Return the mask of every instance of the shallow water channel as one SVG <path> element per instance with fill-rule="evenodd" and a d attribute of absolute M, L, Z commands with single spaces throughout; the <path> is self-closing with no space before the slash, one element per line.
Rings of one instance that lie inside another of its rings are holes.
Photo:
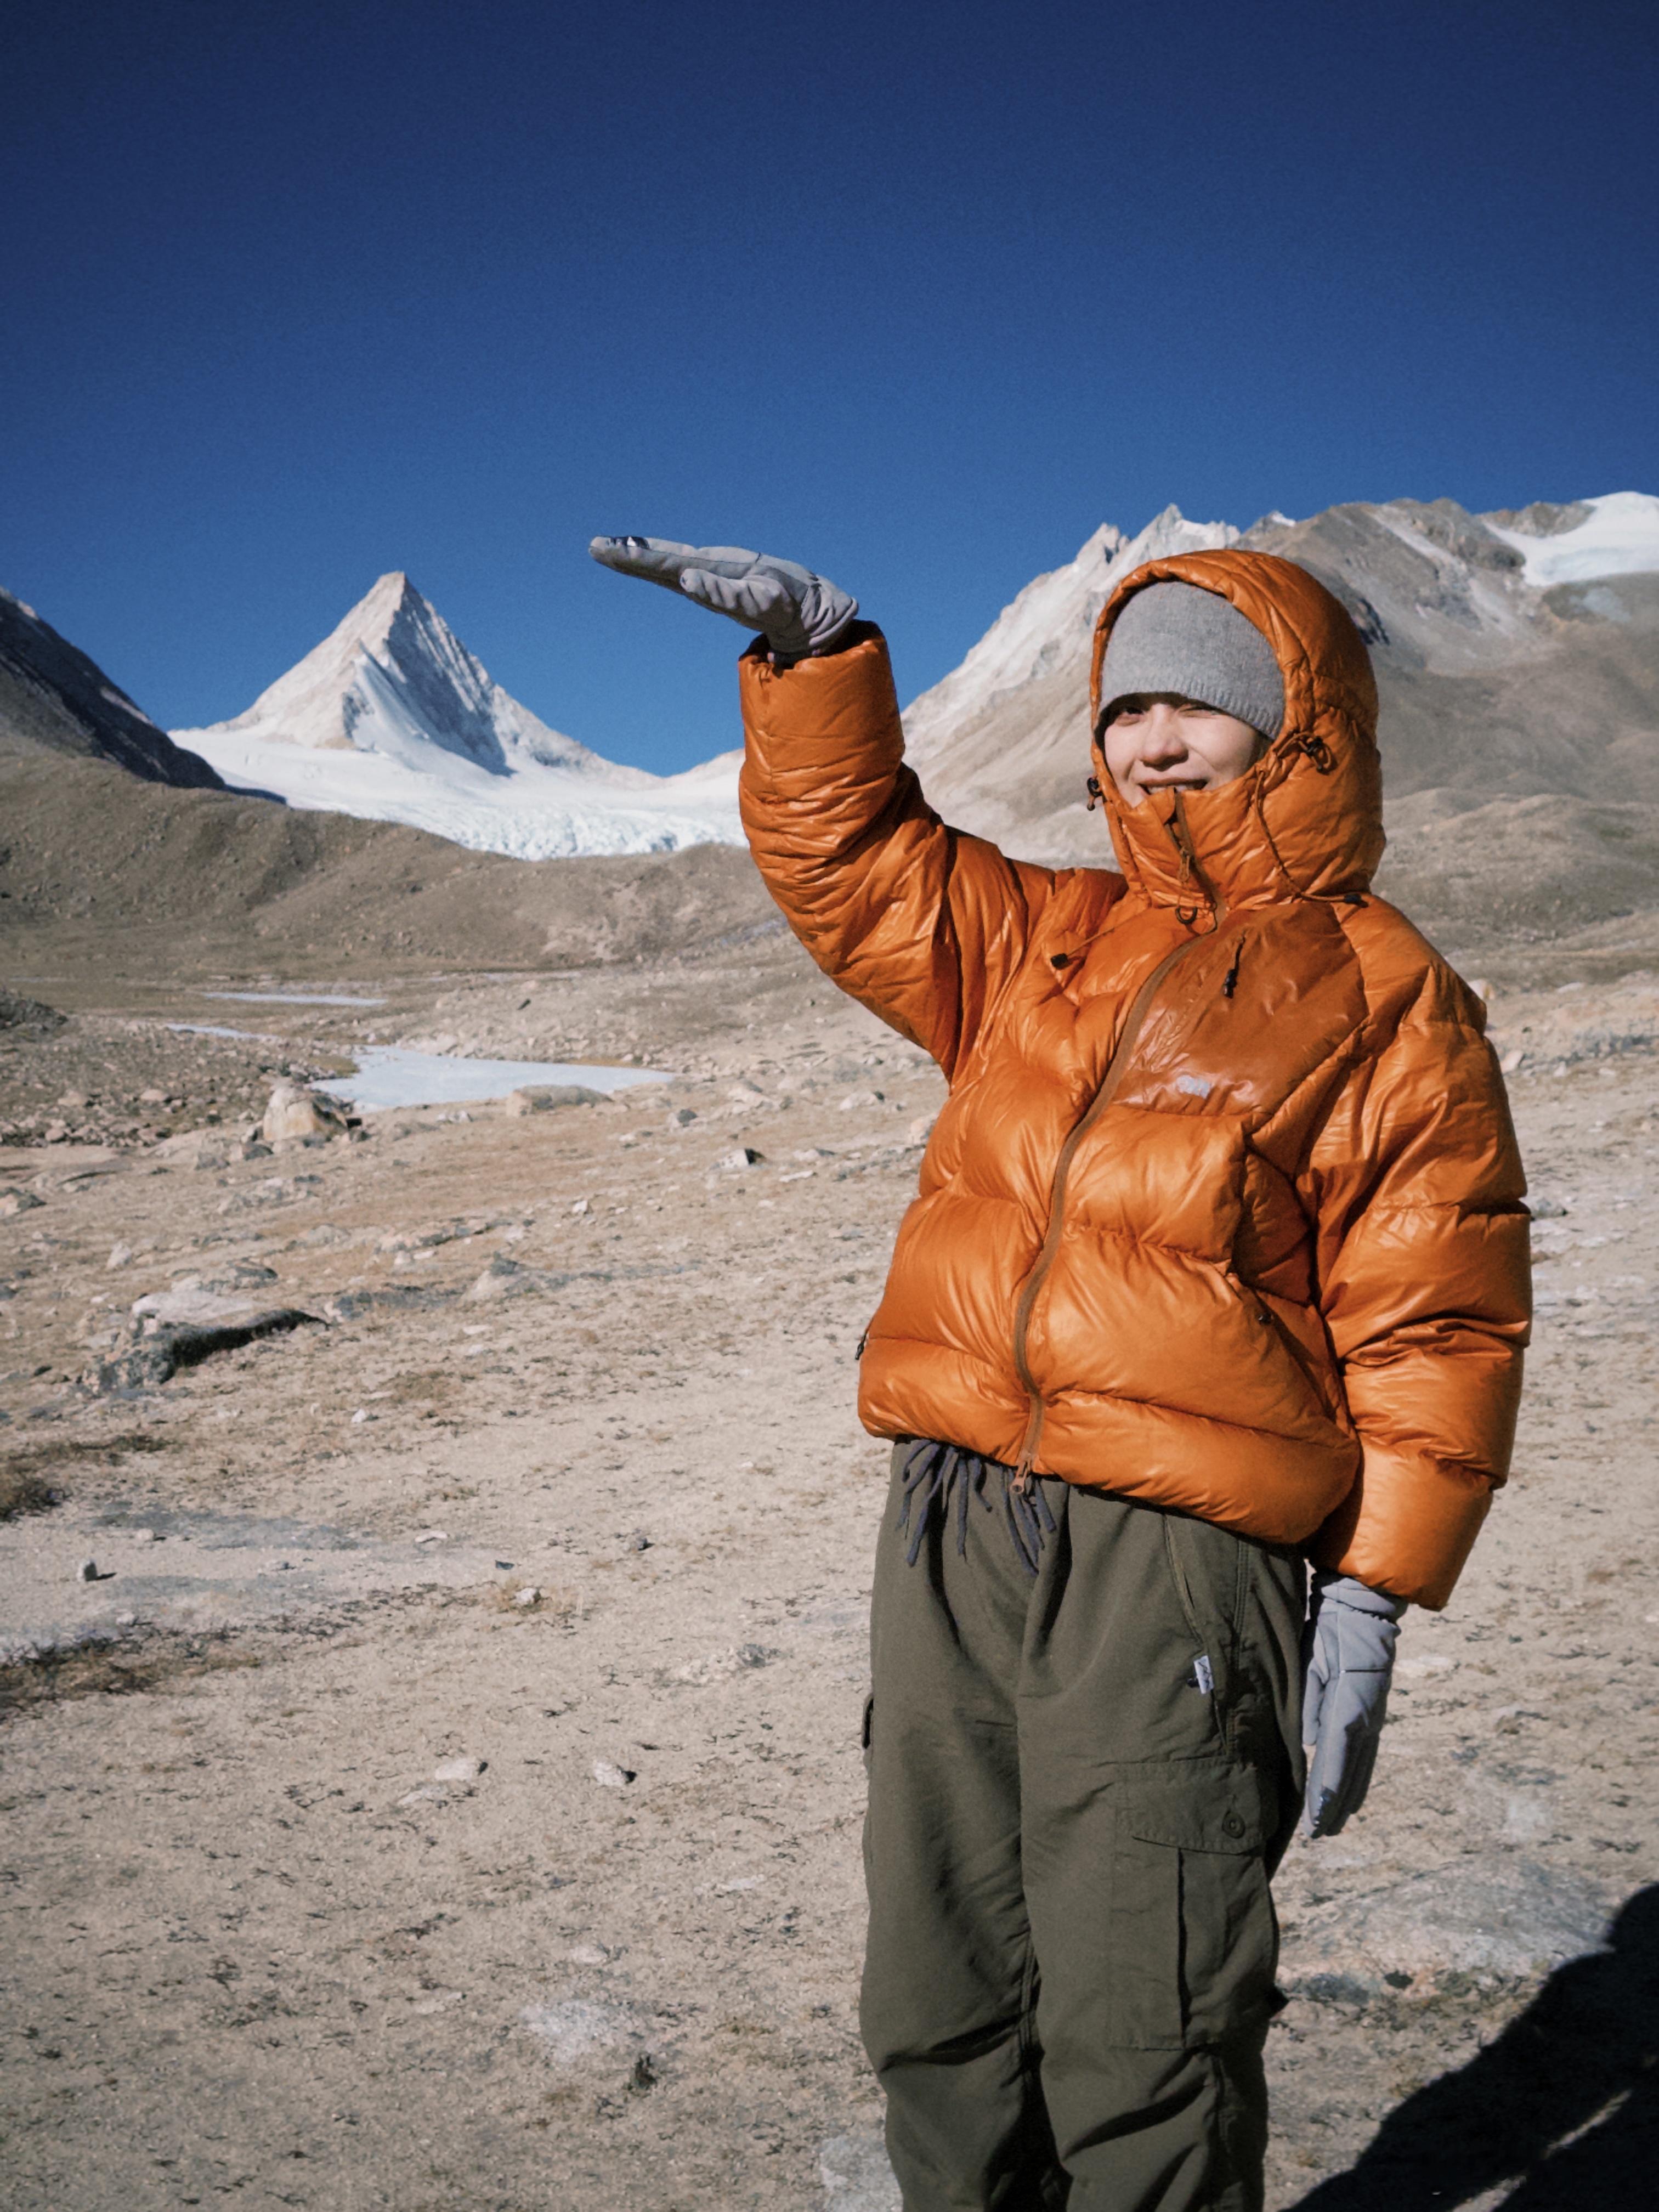
<path fill-rule="evenodd" d="M 352 1073 L 320 1081 L 315 1088 L 349 1100 L 361 1111 L 495 1099 L 520 1088 L 578 1085 L 606 1094 L 641 1084 L 659 1083 L 671 1079 L 667 1070 L 455 1057 L 410 1050 L 394 1046 L 362 1048 L 356 1054 L 359 1065 Z"/>

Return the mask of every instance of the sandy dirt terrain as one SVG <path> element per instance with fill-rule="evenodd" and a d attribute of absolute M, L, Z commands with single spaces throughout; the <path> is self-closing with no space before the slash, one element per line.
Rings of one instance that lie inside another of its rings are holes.
<path fill-rule="evenodd" d="M 564 974 L 281 975 L 269 987 L 378 998 L 374 1007 L 215 1001 L 224 976 L 114 981 L 88 963 L 7 979 L 70 1018 L 0 1030 L 0 2192 L 16 2212 L 232 2203 L 458 2212 L 888 2209 L 877 2101 L 856 2040 L 865 1596 L 887 1453 L 855 1425 L 853 1361 L 943 1088 L 930 1064 L 830 990 L 775 930 L 696 954 Z M 1273 2033 L 1273 2206 L 1496 2205 L 1552 2151 L 1550 2204 L 1636 2205 L 1615 2177 L 1650 2139 L 1659 1943 L 1659 1593 L 1654 1580 L 1655 1081 L 1659 984 L 1604 958 L 1497 985 L 1492 1009 L 1535 1188 L 1540 1316 L 1514 1479 L 1447 1613 L 1411 1616 L 1372 1802 L 1340 1839 L 1293 1849 L 1279 1881 L 1288 2004 Z M 385 1112 L 332 1140 L 264 1150 L 244 1141 L 274 1079 L 338 1070 L 370 1036 L 475 1054 L 619 1060 L 675 1073 L 610 1102 L 517 1116 L 489 1105 Z M 161 1321 L 230 1328 L 277 1311 L 293 1325 L 149 1382 L 134 1380 L 135 1304 Z M 1378 2131 L 1394 2165 L 1376 2197 L 1361 2154 Z"/>

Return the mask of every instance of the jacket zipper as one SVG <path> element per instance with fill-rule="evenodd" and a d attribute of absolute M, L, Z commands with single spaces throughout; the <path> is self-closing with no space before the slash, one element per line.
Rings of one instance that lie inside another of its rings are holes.
<path fill-rule="evenodd" d="M 1105 1110 L 1120 1084 L 1157 988 L 1174 965 L 1206 939 L 1194 937 L 1176 946 L 1159 962 L 1138 991 L 1094 1097 L 1062 1145 L 1053 1176 L 1048 1219 L 1042 1247 L 1016 1304 L 1013 1343 L 1013 1364 L 1031 1402 L 1026 1428 L 1012 1486 L 1022 1493 L 1029 1488 L 1046 1412 L 1046 1403 L 1028 1365 L 1027 1339 L 1031 1313 L 1057 1251 L 1063 1223 L 1066 1188 L 1072 1161 L 1081 1141 Z M 1165 823 L 1182 860 L 1182 873 L 1197 882 L 1212 909 L 1212 933 L 1220 927 L 1226 911 L 1224 900 L 1198 864 L 1185 819 L 1181 793 L 1175 793 L 1173 815 Z"/>

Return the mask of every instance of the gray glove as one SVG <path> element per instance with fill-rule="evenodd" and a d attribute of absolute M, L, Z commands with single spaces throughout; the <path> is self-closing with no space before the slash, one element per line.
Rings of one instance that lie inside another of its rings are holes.
<path fill-rule="evenodd" d="M 1364 1801 L 1377 1755 L 1399 1630 L 1406 1603 L 1349 1578 L 1321 1571 L 1314 1576 L 1311 1605 L 1303 1644 L 1304 1684 L 1303 1736 L 1310 1758 L 1303 1829 L 1310 1838 L 1336 1834 Z"/>
<path fill-rule="evenodd" d="M 857 617 L 858 603 L 832 584 L 796 563 L 732 547 L 695 547 L 662 539 L 632 537 L 592 538 L 590 556 L 608 568 L 656 583 L 764 635 L 774 653 L 783 659 L 797 659 L 829 650 Z"/>

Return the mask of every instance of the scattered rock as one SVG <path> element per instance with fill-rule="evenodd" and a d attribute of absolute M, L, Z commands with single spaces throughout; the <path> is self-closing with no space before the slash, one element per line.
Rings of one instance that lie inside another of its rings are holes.
<path fill-rule="evenodd" d="M 137 1615 L 130 1611 L 122 1611 L 115 1616 L 116 1626 L 128 1628 L 137 1626 Z"/>
<path fill-rule="evenodd" d="M 512 1602 L 517 1609 L 528 1610 L 538 1605 L 543 1595 L 539 1586 L 529 1586 L 514 1593 Z"/>
<path fill-rule="evenodd" d="M 938 1119 L 937 1113 L 930 1113 L 915 1118 L 907 1125 L 905 1134 L 907 1142 L 912 1145 L 925 1145 L 930 1138 Z"/>
<path fill-rule="evenodd" d="M 126 1390 L 157 1389 L 179 1370 L 197 1365 L 209 1357 L 302 1327 L 324 1325 L 317 1315 L 295 1309 L 280 1309 L 252 1315 L 245 1321 L 206 1326 L 162 1326 L 142 1337 L 136 1346 L 88 1370 L 81 1379 L 82 1387 L 98 1395 Z"/>
<path fill-rule="evenodd" d="M 131 1264 L 135 1255 L 131 1248 L 125 1243 L 118 1243 L 112 1249 L 106 1263 L 106 1270 L 112 1271 L 122 1269 Z"/>
<path fill-rule="evenodd" d="M 638 2031 L 631 2015 L 621 2008 L 576 1999 L 526 2006 L 519 2015 L 524 2027 L 547 2047 L 556 2064 L 572 2067 L 597 2054 L 637 2040 Z"/>
<path fill-rule="evenodd" d="M 1528 1213 L 1534 1219 L 1565 1218 L 1570 1209 L 1570 1201 L 1560 1197 L 1543 1193 L 1535 1193 L 1529 1195 L 1522 1201 Z"/>
<path fill-rule="evenodd" d="M 171 1324 L 213 1324 L 246 1320 L 256 1310 L 253 1302 L 245 1297 L 228 1296 L 203 1284 L 198 1277 L 185 1277 L 165 1291 L 149 1292 L 134 1301 L 129 1310 L 134 1321 L 145 1325 L 149 1333 Z"/>
<path fill-rule="evenodd" d="M 68 1017 L 45 1003 L 0 988 L 0 1030 L 19 1029 L 43 1033 L 58 1030 L 66 1025 Z"/>
<path fill-rule="evenodd" d="M 449 1795 L 448 1785 L 439 1782 L 433 1782 L 420 1785 L 406 1793 L 396 1802 L 399 1809 L 416 1808 L 424 1804 L 445 1802 Z"/>
<path fill-rule="evenodd" d="M 1437 1869 L 1366 1894 L 1349 1895 L 1318 1908 L 1287 1938 L 1285 1979 L 1288 1990 L 1310 1997 L 1358 2001 L 1408 1984 L 1417 1995 L 1431 1995 L 1441 1979 L 1454 1975 L 1487 1987 L 1522 1983 L 1598 1947 L 1604 1938 L 1608 1912 L 1602 1897 L 1565 1870 L 1507 1854 Z"/>
<path fill-rule="evenodd" d="M 626 1548 L 630 1552 L 641 1553 L 652 1547 L 652 1539 L 643 1531 L 637 1530 L 631 1533 L 627 1540 Z"/>
<path fill-rule="evenodd" d="M 757 1149 L 745 1146 L 738 1146 L 720 1156 L 714 1164 L 716 1170 L 726 1171 L 743 1170 L 764 1164 L 765 1156 Z"/>
<path fill-rule="evenodd" d="M 781 1655 L 775 1648 L 750 1643 L 689 1662 L 674 1672 L 672 1680 L 697 1686 L 733 1676 L 744 1671 L 764 1667 Z"/>
<path fill-rule="evenodd" d="M 45 1202 L 35 1193 L 19 1186 L 0 1187 L 0 1218 L 9 1218 L 41 1206 Z"/>
<path fill-rule="evenodd" d="M 598 1759 L 592 1763 L 592 1772 L 594 1781 L 602 1786 L 618 1789 L 626 1787 L 636 1779 L 636 1771 L 625 1769 L 608 1760 Z"/>
<path fill-rule="evenodd" d="M 673 1110 L 669 1115 L 666 1126 L 671 1133 L 686 1127 L 697 1120 L 698 1116 L 695 1109 L 683 1106 Z"/>
<path fill-rule="evenodd" d="M 449 1540 L 448 1532 L 439 1528 L 430 1528 L 416 1534 L 411 1541 L 418 1547 L 444 1542 Z"/>
<path fill-rule="evenodd" d="M 839 1102 L 839 1110 L 845 1111 L 867 1108 L 884 1103 L 884 1094 L 879 1091 L 872 1090 L 851 1092 Z"/>
<path fill-rule="evenodd" d="M 155 1148 L 156 1158 L 171 1165 L 181 1165 L 196 1171 L 221 1170 L 242 1154 L 242 1146 L 230 1133 L 217 1129 L 201 1129 L 185 1132 L 161 1140 Z"/>
<path fill-rule="evenodd" d="M 818 2164 L 819 2179 L 825 2193 L 827 2212 L 901 2212 L 901 2193 L 880 2136 L 860 2133 L 831 2138 L 820 2148 Z"/>
<path fill-rule="evenodd" d="M 268 1145 L 286 1139 L 333 1136 L 347 1127 L 346 1112 L 334 1101 L 318 1095 L 304 1085 L 284 1080 L 274 1086 L 260 1126 L 260 1133 Z"/>
<path fill-rule="evenodd" d="M 487 1761 L 467 1756 L 458 1756 L 445 1760 L 435 1767 L 431 1778 L 435 1783 L 467 1784 L 476 1780 L 487 1766 Z"/>
<path fill-rule="evenodd" d="M 583 1198 L 573 1203 L 569 1211 L 574 1217 L 584 1217 L 591 1212 L 591 1203 L 588 1199 Z"/>
<path fill-rule="evenodd" d="M 465 1293 L 466 1300 L 473 1303 L 491 1301 L 510 1295 L 515 1291 L 531 1287 L 535 1279 L 532 1273 L 503 1254 L 497 1254 Z"/>
<path fill-rule="evenodd" d="M 82 1584 L 94 1583 L 102 1578 L 94 1559 L 88 1557 L 79 1562 L 76 1570 L 76 1581 Z"/>

